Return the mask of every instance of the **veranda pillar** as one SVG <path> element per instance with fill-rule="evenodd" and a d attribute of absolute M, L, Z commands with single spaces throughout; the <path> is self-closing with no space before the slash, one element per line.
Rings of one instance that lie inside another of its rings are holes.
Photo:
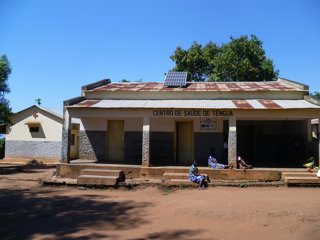
<path fill-rule="evenodd" d="M 67 109 L 64 106 L 63 120 L 62 139 L 61 162 L 65 163 L 69 163 L 70 159 L 70 148 L 71 130 L 71 118 Z"/>
<path fill-rule="evenodd" d="M 144 117 L 143 120 L 143 128 L 142 145 L 142 165 L 147 167 L 150 166 L 150 118 L 148 117 Z"/>
<path fill-rule="evenodd" d="M 237 154 L 237 135 L 236 118 L 234 117 L 230 117 L 229 122 L 229 126 L 228 143 L 228 164 L 232 163 L 231 162 L 236 160 Z"/>
<path fill-rule="evenodd" d="M 320 117 L 318 120 L 318 135 L 317 133 L 318 139 L 318 163 L 320 168 Z"/>

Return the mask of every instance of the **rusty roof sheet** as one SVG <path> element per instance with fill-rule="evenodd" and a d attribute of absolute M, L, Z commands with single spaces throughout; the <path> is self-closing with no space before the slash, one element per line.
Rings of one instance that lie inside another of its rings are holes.
<path fill-rule="evenodd" d="M 315 109 L 313 108 L 320 109 L 320 106 L 311 103 L 304 100 L 275 100 L 257 99 L 252 100 L 93 100 L 85 100 L 81 102 L 69 107 L 72 108 L 105 108 L 112 109 L 116 108 L 121 109 L 155 109 L 159 108 L 166 109 Z"/>
<path fill-rule="evenodd" d="M 203 92 L 226 91 L 300 91 L 302 90 L 294 86 L 281 81 L 274 81 L 270 82 L 193 82 L 189 83 L 184 87 L 167 87 L 162 84 L 164 83 L 156 82 L 134 83 L 111 83 L 92 89 L 87 92 L 102 91 L 112 91 L 110 92 L 119 91 L 123 91 L 138 92 L 149 91 L 153 92 L 157 91 L 172 92 Z"/>

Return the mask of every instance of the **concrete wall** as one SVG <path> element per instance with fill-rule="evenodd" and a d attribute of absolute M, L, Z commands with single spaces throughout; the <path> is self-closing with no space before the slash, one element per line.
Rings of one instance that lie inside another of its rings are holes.
<path fill-rule="evenodd" d="M 151 158 L 151 165 L 171 165 L 175 163 L 175 149 L 176 127 L 176 123 L 182 120 L 181 118 L 151 118 L 151 132 L 150 136 Z M 220 162 L 223 162 L 223 118 L 210 118 L 215 124 L 215 129 L 201 129 L 201 118 L 184 118 L 183 121 L 193 121 L 193 129 L 194 133 L 193 137 L 194 147 L 194 158 L 198 160 L 199 165 L 206 166 L 208 157 L 210 153 L 210 150 L 213 146 L 216 150 L 217 157 Z"/>
<path fill-rule="evenodd" d="M 116 118 L 112 117 L 86 117 L 80 119 L 83 127 L 83 130 L 90 131 L 107 131 L 108 127 L 108 120 L 123 120 L 124 122 L 124 130 L 127 131 L 142 131 L 142 117 L 140 118 L 120 117 Z"/>
<path fill-rule="evenodd" d="M 201 92 L 181 91 L 184 89 L 175 88 L 174 91 L 147 91 L 143 92 L 143 99 L 274 99 L 302 99 L 306 93 L 305 91 L 297 92 L 299 91 L 278 91 L 274 92 L 270 91 L 237 91 L 237 93 L 230 91 L 225 92 L 221 91 L 205 92 L 206 91 Z M 92 91 L 85 94 L 87 99 L 117 99 L 121 100 L 126 99 L 141 99 L 141 91 L 131 91 L 127 92 L 121 91 Z"/>
<path fill-rule="evenodd" d="M 150 117 L 150 165 L 169 165 L 175 163 L 176 139 L 176 123 L 180 121 L 193 121 L 194 156 L 202 166 L 207 165 L 207 158 L 212 147 L 216 149 L 217 158 L 219 162 L 226 163 L 223 151 L 223 140 L 226 136 L 228 132 L 228 128 L 224 129 L 223 122 L 228 121 L 230 116 L 208 116 L 215 124 L 214 129 L 201 129 L 201 122 L 204 117 L 154 116 L 153 110 L 134 109 L 128 109 L 124 110 L 120 109 L 72 109 L 70 114 L 76 117 L 87 116 L 81 119 L 85 130 L 82 133 L 82 148 L 80 145 L 80 158 L 96 159 L 99 155 L 99 162 L 105 162 L 106 157 L 105 152 L 108 120 L 123 120 L 125 133 L 125 163 L 135 163 L 140 164 L 142 141 L 142 135 L 143 117 Z M 275 159 L 265 150 L 269 143 L 280 143 L 284 141 L 277 141 L 283 134 L 284 126 L 277 124 L 272 124 L 273 121 L 278 122 L 284 122 L 288 120 L 304 122 L 300 119 L 305 119 L 314 117 L 319 111 L 313 109 L 293 110 L 280 110 L 232 110 L 232 116 L 237 123 L 237 139 L 240 150 L 247 149 L 249 145 L 255 146 L 254 143 L 260 143 L 255 152 L 263 152 L 263 154 L 253 156 L 245 156 L 247 160 L 263 159 L 264 163 L 268 164 L 270 160 Z M 307 127 L 303 124 L 294 125 L 287 129 L 285 133 L 294 133 L 292 137 L 288 137 L 286 141 L 290 141 L 295 137 L 302 138 L 305 143 L 307 140 Z M 241 140 L 248 130 L 240 130 L 246 127 L 240 124 L 241 121 L 250 121 L 255 127 L 256 134 L 254 135 L 259 137 L 249 141 L 247 136 L 244 140 Z M 273 152 L 280 147 L 272 145 Z M 254 123 L 266 121 L 266 123 L 261 125 Z M 300 162 L 305 155 L 301 155 Z M 243 147 L 244 142 L 247 146 Z"/>
<path fill-rule="evenodd" d="M 213 169 L 206 167 L 200 167 L 199 170 L 200 174 L 207 174 L 210 179 L 215 180 L 244 180 L 277 181 L 281 180 L 281 172 L 274 170 L 275 171 L 269 170 L 249 170 L 245 171 L 241 170 L 223 170 Z M 167 172 L 170 173 L 174 172 L 177 173 L 187 173 L 189 169 L 186 167 L 152 167 L 130 166 L 121 166 L 119 169 L 119 165 L 106 165 L 102 164 L 97 166 L 102 169 L 106 168 L 107 169 L 121 170 L 124 172 L 126 179 L 139 178 L 144 178 L 148 179 L 153 178 L 159 179 L 163 178 L 163 174 Z M 57 164 L 57 175 L 61 177 L 73 178 L 77 178 L 81 173 L 82 169 L 90 168 L 93 166 L 89 164 Z"/>
<path fill-rule="evenodd" d="M 96 131 L 93 130 L 89 131 L 80 131 L 79 157 L 81 159 L 86 159 L 95 160 L 101 163 L 107 163 L 106 156 L 107 135 L 107 131 Z M 142 142 L 142 132 L 129 131 L 125 131 L 124 136 L 124 158 L 122 163 L 131 164 L 141 164 Z"/>
<path fill-rule="evenodd" d="M 125 154 L 124 158 L 125 163 L 132 164 L 141 165 L 142 163 L 142 132 L 136 131 L 125 131 L 124 148 L 124 154 Z"/>
<path fill-rule="evenodd" d="M 124 131 L 125 153 L 123 163 L 134 164 L 141 164 L 142 140 L 142 118 L 82 118 L 81 120 L 84 130 L 80 130 L 79 155 L 79 159 L 88 159 L 95 160 L 101 163 L 106 163 L 106 150 L 107 142 L 108 120 L 124 120 Z"/>
<path fill-rule="evenodd" d="M 38 118 L 34 118 L 32 114 L 33 114 L 35 109 L 29 109 L 28 111 L 22 112 L 18 114 L 13 116 L 11 120 L 13 124 L 8 130 L 6 136 L 6 140 L 13 141 L 61 141 L 62 129 L 62 120 L 43 111 L 39 110 L 37 114 Z M 40 123 L 40 132 L 36 134 L 34 133 L 30 133 L 29 129 L 28 122 L 36 122 Z"/>
<path fill-rule="evenodd" d="M 43 159 L 50 159 L 59 160 L 61 155 L 61 141 L 16 141 L 8 140 L 6 141 L 5 152 L 5 158 L 22 158 Z"/>
<path fill-rule="evenodd" d="M 218 162 L 227 164 L 228 163 L 224 162 L 223 155 L 223 133 L 211 133 L 207 132 L 203 133 L 197 132 L 194 137 L 195 149 L 194 156 L 195 154 L 195 159 L 197 159 L 199 165 L 202 166 L 207 166 L 208 164 L 208 156 L 209 158 L 211 148 L 214 148 Z"/>
<path fill-rule="evenodd" d="M 193 123 L 193 128 L 194 132 L 222 132 L 223 130 L 223 118 L 208 118 L 211 119 L 216 125 L 217 126 L 213 129 L 201 129 L 201 120 L 207 119 L 205 118 L 174 118 L 153 117 L 150 121 L 150 131 L 153 132 L 175 132 L 176 130 L 176 122 L 183 121 L 192 121 Z"/>
<path fill-rule="evenodd" d="M 238 151 L 245 160 L 257 167 L 302 167 L 302 165 L 306 160 L 311 147 L 308 141 L 307 122 L 302 120 L 290 121 L 237 121 Z"/>
<path fill-rule="evenodd" d="M 46 159 L 52 159 L 59 160 L 61 156 L 62 119 L 45 111 L 36 107 L 32 107 L 30 108 L 15 114 L 11 117 L 12 125 L 7 130 L 6 137 L 5 158 L 23 158 Z M 30 132 L 29 126 L 35 126 L 39 127 L 39 132 Z"/>
<path fill-rule="evenodd" d="M 249 109 L 251 110 L 232 110 L 233 115 L 236 119 L 247 120 L 279 120 L 302 119 L 310 119 L 319 117 L 319 109 L 283 109 L 255 110 Z M 165 119 L 171 119 L 173 116 L 161 117 L 154 117 L 153 114 L 154 110 L 150 109 L 98 109 L 88 108 L 80 109 L 82 108 L 74 109 L 70 108 L 68 110 L 71 116 L 75 118 L 97 118 L 105 119 L 107 118 L 116 120 L 130 118 L 128 119 L 136 118 L 141 119 L 144 117 L 148 116 L 152 119 L 152 118 Z M 219 119 L 223 118 L 228 120 L 229 116 L 213 116 L 212 112 L 215 109 L 209 109 L 210 115 L 209 117 L 215 117 Z M 180 117 L 174 117 L 180 119 L 187 119 L 187 117 L 182 116 Z M 196 119 L 200 117 L 191 117 L 191 119 Z"/>
<path fill-rule="evenodd" d="M 105 162 L 105 157 L 106 135 L 106 131 L 102 131 L 93 130 L 89 131 L 80 131 L 79 155 L 80 160 L 81 159 L 85 159 L 96 160 L 100 162 Z"/>
<path fill-rule="evenodd" d="M 175 136 L 174 132 L 158 132 L 152 131 L 150 134 L 150 158 L 151 165 L 172 165 L 174 162 L 174 155 L 175 157 L 174 148 L 175 144 L 174 142 Z"/>
<path fill-rule="evenodd" d="M 108 120 L 123 120 L 125 133 L 124 138 L 125 145 L 124 154 L 124 163 L 131 164 L 141 164 L 142 152 L 142 118 L 122 118 L 83 118 L 81 121 L 85 130 L 80 131 L 79 159 L 94 159 L 101 163 L 106 162 L 106 153 Z M 150 159 L 151 165 L 159 165 L 174 164 L 175 160 L 175 141 L 176 123 L 182 120 L 181 118 L 162 118 L 154 117 L 150 119 Z M 215 147 L 220 156 L 222 153 L 223 140 L 222 136 L 223 128 L 223 119 L 214 119 L 216 126 L 214 129 L 201 129 L 200 124 L 200 118 L 186 118 L 182 121 L 193 121 L 194 137 L 194 156 L 200 161 L 202 165 L 206 165 L 207 158 L 211 147 Z M 210 136 L 208 142 L 207 136 Z"/>

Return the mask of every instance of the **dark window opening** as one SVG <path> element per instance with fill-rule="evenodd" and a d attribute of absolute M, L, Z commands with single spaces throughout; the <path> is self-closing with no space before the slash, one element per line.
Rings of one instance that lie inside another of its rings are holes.
<path fill-rule="evenodd" d="M 34 132 L 32 133 L 39 132 L 39 127 L 29 127 L 29 132 Z"/>

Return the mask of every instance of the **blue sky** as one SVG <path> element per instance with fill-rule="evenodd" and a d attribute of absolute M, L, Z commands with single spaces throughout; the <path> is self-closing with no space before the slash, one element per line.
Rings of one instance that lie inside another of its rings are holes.
<path fill-rule="evenodd" d="M 0 0 L 0 55 L 6 54 L 12 66 L 13 71 L 9 79 L 11 93 L 7 95 L 14 113 L 35 104 L 35 98 L 41 98 L 43 106 L 60 109 L 64 100 L 80 95 L 80 86 L 106 78 L 115 82 L 124 79 L 135 81 L 141 79 L 145 81 L 163 81 L 164 74 L 175 65 L 169 57 L 178 45 L 186 49 L 195 41 L 202 44 L 212 41 L 219 44 L 228 42 L 230 36 L 238 37 L 244 34 L 254 34 L 262 40 L 267 56 L 273 60 L 276 67 L 280 72 L 279 76 L 301 82 L 310 86 L 310 92 L 320 91 L 320 1 L 316 0 L 223 0 L 158 0 L 113 1 L 101 0 Z"/>

